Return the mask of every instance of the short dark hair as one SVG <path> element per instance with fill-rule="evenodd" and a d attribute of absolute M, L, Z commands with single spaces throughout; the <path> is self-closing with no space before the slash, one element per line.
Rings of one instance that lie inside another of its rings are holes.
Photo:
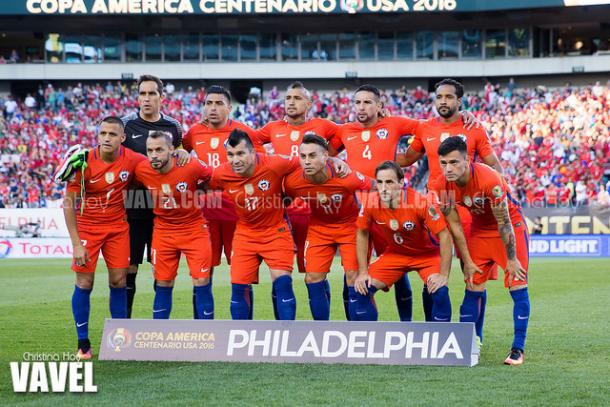
<path fill-rule="evenodd" d="M 381 93 L 379 89 L 375 86 L 370 84 L 364 84 L 357 88 L 355 92 L 353 93 L 355 94 L 359 92 L 364 91 L 373 93 L 376 97 L 378 100 L 381 96 Z"/>
<path fill-rule="evenodd" d="M 108 117 L 104 117 L 100 122 L 100 127 L 102 123 L 106 123 L 115 124 L 119 125 L 124 132 L 124 124 L 122 120 L 119 117 L 115 116 L 106 116 Z"/>
<path fill-rule="evenodd" d="M 393 170 L 395 173 L 399 181 L 404 179 L 404 172 L 400 166 L 395 162 L 393 161 L 388 160 L 383 162 L 377 166 L 375 172 L 375 176 L 377 176 L 378 172 L 382 171 L 383 170 Z"/>
<path fill-rule="evenodd" d="M 149 139 L 157 139 L 164 138 L 166 142 L 169 146 L 173 146 L 173 137 L 171 133 L 169 132 L 157 130 L 156 131 L 152 131 L 148 136 Z"/>
<path fill-rule="evenodd" d="M 160 95 L 163 95 L 163 91 L 164 87 L 162 80 L 158 77 L 153 75 L 145 74 L 146 75 L 141 75 L 138 79 L 137 83 L 138 91 L 142 82 L 151 81 L 156 83 L 157 85 L 157 89 Z"/>
<path fill-rule="evenodd" d="M 318 135 L 312 132 L 305 134 L 301 143 L 302 144 L 314 144 L 318 145 L 324 149 L 326 151 L 328 151 L 328 143 L 325 139 Z"/>
<path fill-rule="evenodd" d="M 450 78 L 446 78 L 436 83 L 434 88 L 436 92 L 440 86 L 446 86 L 444 85 L 453 86 L 455 89 L 455 93 L 458 99 L 463 97 L 464 95 L 464 88 L 463 86 L 460 82 Z"/>
<path fill-rule="evenodd" d="M 238 146 L 243 140 L 250 151 L 254 150 L 253 144 L 248 134 L 243 131 L 238 129 L 234 129 L 229 135 L 226 144 L 234 148 Z"/>
<path fill-rule="evenodd" d="M 467 144 L 461 137 L 457 136 L 449 137 L 442 142 L 438 148 L 437 152 L 439 156 L 444 156 L 454 151 L 458 151 L 463 154 L 467 155 Z"/>
<path fill-rule="evenodd" d="M 231 95 L 229 91 L 225 88 L 219 85 L 212 85 L 205 90 L 206 94 L 205 99 L 207 99 L 207 96 L 211 94 L 219 94 L 225 96 L 229 104 L 231 103 Z"/>
<path fill-rule="evenodd" d="M 296 89 L 302 90 L 308 99 L 311 99 L 311 95 L 309 90 L 305 87 L 303 83 L 299 81 L 296 81 L 292 83 L 287 87 L 287 90 Z"/>

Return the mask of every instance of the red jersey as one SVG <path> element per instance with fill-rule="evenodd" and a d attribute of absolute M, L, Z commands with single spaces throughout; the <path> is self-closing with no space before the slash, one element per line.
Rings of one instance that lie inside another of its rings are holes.
<path fill-rule="evenodd" d="M 395 161 L 396 153 L 401 137 L 405 135 L 410 135 L 414 133 L 419 122 L 417 120 L 403 117 L 387 117 L 378 120 L 372 127 L 364 128 L 360 123 L 356 122 L 341 125 L 335 137 L 339 140 L 333 140 L 333 145 L 343 145 L 347 153 L 347 162 L 351 169 L 358 171 L 369 177 L 374 178 L 377 165 L 386 160 Z"/>
<path fill-rule="evenodd" d="M 454 182 L 448 182 L 443 174 L 431 183 L 431 191 L 435 191 L 442 206 L 451 205 L 461 205 L 468 209 L 472 217 L 472 232 L 490 232 L 490 236 L 498 236 L 498 225 L 491 208 L 492 202 L 495 206 L 507 198 L 511 222 L 515 225 L 524 221 L 521 212 L 521 207 L 517 200 L 511 195 L 508 185 L 502 176 L 496 171 L 485 164 L 479 163 L 471 163 L 469 168 L 470 174 L 470 179 L 464 187 L 460 187 Z"/>
<path fill-rule="evenodd" d="M 260 137 L 259 132 L 244 124 L 236 120 L 229 119 L 224 127 L 220 129 L 214 129 L 203 124 L 199 123 L 192 126 L 182 140 L 182 144 L 185 150 L 190 152 L 194 150 L 198 157 L 208 165 L 212 170 L 227 162 L 225 144 L 229 135 L 233 130 L 238 129 L 247 133 L 258 151 L 260 144 L 259 139 Z"/>
<path fill-rule="evenodd" d="M 429 182 L 435 179 L 442 174 L 442 170 L 437 152 L 438 148 L 443 141 L 449 137 L 454 136 L 460 137 L 467 143 L 468 151 L 468 155 L 471 161 L 476 161 L 478 157 L 485 157 L 494 152 L 487 134 L 483 128 L 476 128 L 466 129 L 461 118 L 450 124 L 444 124 L 437 118 L 433 118 L 423 122 L 420 122 L 415 132 L 410 148 L 419 153 L 426 153 L 428 159 L 429 169 Z"/>
<path fill-rule="evenodd" d="M 126 216 L 123 192 L 129 185 L 134 176 L 135 168 L 139 162 L 147 160 L 145 156 L 121 146 L 116 160 L 111 163 L 104 162 L 100 155 L 99 146 L 88 153 L 87 166 L 84 171 L 85 193 L 80 206 L 84 206 L 82 215 L 77 210 L 77 222 L 84 224 L 105 224 L 122 221 Z M 74 192 L 80 195 L 82 175 L 81 171 L 77 171 L 73 180 L 68 183 L 66 192 Z"/>
<path fill-rule="evenodd" d="M 284 209 L 282 199 L 282 184 L 285 176 L 300 167 L 299 160 L 295 159 L 288 160 L 279 156 L 269 156 L 261 154 L 255 154 L 255 169 L 253 175 L 247 178 L 234 173 L 229 163 L 223 164 L 214 171 L 209 187 L 213 189 L 223 189 L 235 203 L 238 216 L 238 226 L 261 230 L 267 228 L 276 227 L 284 221 Z"/>
<path fill-rule="evenodd" d="M 257 150 L 264 149 L 258 140 L 260 136 L 258 132 L 250 127 L 238 121 L 229 119 L 224 127 L 220 129 L 214 129 L 204 124 L 199 123 L 192 126 L 182 140 L 183 148 L 190 152 L 194 151 L 200 159 L 204 161 L 212 170 L 227 162 L 225 144 L 229 135 L 233 130 L 238 129 L 247 133 Z M 208 194 L 203 204 L 203 212 L 206 219 L 212 220 L 235 221 L 237 217 L 234 203 L 225 193 L 212 195 Z"/>
<path fill-rule="evenodd" d="M 260 142 L 264 144 L 271 143 L 275 153 L 288 156 L 295 157 L 299 157 L 299 147 L 305 134 L 310 133 L 314 133 L 333 143 L 339 142 L 334 137 L 339 127 L 340 126 L 330 120 L 319 118 L 313 118 L 299 125 L 291 125 L 285 120 L 278 120 L 267 123 L 264 127 L 259 130 Z"/>
<path fill-rule="evenodd" d="M 361 210 L 357 220 L 358 229 L 369 230 L 374 221 L 380 227 L 389 243 L 387 251 L 410 256 L 439 252 L 439 245 L 434 236 L 447 227 L 445 220 L 441 213 L 427 201 L 425 197 L 414 190 L 408 187 L 402 191 L 402 199 L 400 204 L 397 208 L 391 209 L 383 206 L 377 192 L 372 192 L 363 200 Z"/>
<path fill-rule="evenodd" d="M 293 198 L 300 198 L 310 206 L 312 216 L 309 224 L 319 224 L 324 225 L 331 224 L 354 223 L 359 211 L 354 191 L 362 190 L 367 191 L 373 188 L 373 180 L 357 172 L 353 172 L 349 175 L 343 178 L 338 177 L 332 165 L 327 164 L 328 180 L 322 184 L 316 184 L 307 179 L 302 169 L 295 171 L 287 176 L 284 181 L 285 194 Z"/>
<path fill-rule="evenodd" d="M 167 173 L 162 174 L 152 168 L 148 161 L 139 163 L 136 169 L 136 179 L 146 187 L 151 193 L 154 205 L 153 209 L 155 216 L 155 228 L 162 229 L 183 229 L 193 226 L 199 226 L 205 222 L 200 209 L 200 195 L 197 190 L 197 185 L 199 181 L 207 182 L 211 176 L 212 170 L 199 160 L 192 160 L 186 165 L 181 167 L 177 166 L 175 157 L 173 159 L 173 166 Z"/>

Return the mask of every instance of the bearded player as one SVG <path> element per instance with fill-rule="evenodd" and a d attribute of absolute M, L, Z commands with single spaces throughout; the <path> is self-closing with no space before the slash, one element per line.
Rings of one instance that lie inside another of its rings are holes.
<path fill-rule="evenodd" d="M 213 170 L 227 161 L 225 144 L 230 133 L 235 129 L 239 129 L 247 133 L 254 142 L 259 139 L 258 132 L 246 125 L 230 118 L 232 107 L 230 92 L 222 86 L 214 85 L 207 88 L 203 107 L 204 113 L 202 122 L 191 127 L 183 139 L 183 148 L 190 152 L 195 152 L 196 156 L 205 163 Z M 215 267 L 220 265 L 223 252 L 229 265 L 231 261 L 232 242 L 237 218 L 234 202 L 225 194 L 220 191 L 208 191 L 203 205 L 203 214 L 208 223 L 212 250 L 212 265 L 211 276 Z M 265 151 L 261 146 L 257 146 L 259 151 Z"/>
<path fill-rule="evenodd" d="M 336 123 L 326 119 L 308 117 L 312 104 L 311 92 L 300 82 L 294 82 L 288 86 L 284 100 L 285 117 L 280 120 L 269 122 L 259 130 L 259 140 L 263 143 L 271 143 L 274 153 L 292 157 L 298 157 L 301 143 L 305 134 L 314 133 L 326 140 L 336 140 L 334 137 L 339 127 Z M 294 203 L 286 209 L 297 251 L 297 264 L 299 272 L 306 273 L 304 251 L 311 211 L 308 207 L 297 199 Z M 328 149 L 331 156 L 336 155 L 336 149 L 329 144 Z M 325 282 L 327 294 L 330 297 L 330 288 L 326 279 Z M 347 290 L 344 294 L 344 302 L 347 307 Z"/>
<path fill-rule="evenodd" d="M 464 127 L 464 118 L 461 113 L 464 88 L 461 83 L 452 79 L 445 79 L 435 84 L 435 106 L 438 116 L 419 123 L 410 146 L 406 153 L 398 156 L 396 161 L 403 167 L 409 166 L 421 159 L 425 154 L 427 158 L 429 167 L 429 182 L 433 181 L 443 173 L 437 153 L 438 145 L 450 136 L 458 136 L 464 139 L 468 146 L 468 154 L 471 161 L 479 159 L 502 174 L 503 169 L 493 148 L 486 132 L 482 126 L 477 126 L 470 128 Z M 464 231 L 468 237 L 470 231 L 471 217 L 467 209 L 457 206 Z M 486 291 L 483 291 L 481 299 L 481 307 L 484 311 L 486 304 Z M 477 326 L 477 334 L 482 338 L 482 320 Z M 427 320 L 431 320 L 432 315 L 427 315 Z M 494 280 L 498 273 L 494 272 Z"/>
<path fill-rule="evenodd" d="M 78 359 L 90 359 L 92 355 L 88 326 L 90 311 L 90 296 L 94 282 L 94 275 L 100 251 L 107 265 L 110 290 L 110 312 L 112 318 L 127 318 L 127 303 L 126 280 L 130 253 L 129 226 L 126 220 L 123 193 L 132 180 L 137 163 L 146 158 L 120 145 L 125 139 L 123 123 L 120 118 L 111 116 L 101 120 L 97 138 L 98 146 L 81 158 L 84 168 L 75 174 L 73 180 L 68 183 L 63 205 L 65 219 L 73 247 L 73 261 L 72 268 L 76 275 L 76 282 L 72 299 L 72 307 L 78 340 Z M 65 171 L 68 167 L 63 165 L 60 171 Z M 70 177 L 66 172 L 62 177 Z"/>
<path fill-rule="evenodd" d="M 314 134 L 308 134 L 303 137 L 300 148 L 300 159 L 301 169 L 289 174 L 284 181 L 284 189 L 287 196 L 304 201 L 312 211 L 305 247 L 305 261 L 306 273 L 305 280 L 307 287 L 311 312 L 314 320 L 328 320 L 330 315 L 330 299 L 326 291 L 326 280 L 335 255 L 339 250 L 346 277 L 347 285 L 352 291 L 358 268 L 356 253 L 356 227 L 355 222 L 359 211 L 355 196 L 356 191 L 370 190 L 373 186 L 373 181 L 355 172 L 341 179 L 330 163 L 328 142 L 323 138 Z M 354 314 L 348 319 L 353 320 Z"/>
<path fill-rule="evenodd" d="M 468 159 L 468 144 L 459 137 L 450 137 L 441 143 L 438 149 L 438 153 L 443 174 L 431 184 L 432 189 L 437 195 L 443 211 L 450 225 L 451 232 L 462 256 L 464 277 L 466 284 L 464 299 L 460 309 L 460 322 L 476 322 L 484 316 L 480 303 L 487 281 L 491 276 L 495 265 L 500 266 L 505 272 L 504 284 L 513 299 L 513 311 L 514 335 L 512 347 L 504 363 L 510 365 L 521 365 L 524 360 L 524 348 L 530 311 L 530 305 L 527 284 L 529 256 L 528 250 L 529 238 L 527 227 L 518 202 L 512 196 L 506 182 L 498 172 L 486 165 L 473 162 Z M 455 208 L 458 204 L 465 207 L 472 216 L 471 235 L 466 240 L 461 225 L 459 215 Z"/>
<path fill-rule="evenodd" d="M 172 308 L 172 293 L 181 255 L 185 254 L 195 293 L 196 319 L 214 319 L 214 304 L 210 282 L 211 258 L 211 249 L 208 228 L 198 203 L 197 183 L 210 181 L 211 169 L 198 160 L 192 160 L 183 167 L 177 166 L 177 160 L 173 155 L 172 136 L 164 132 L 152 132 L 147 138 L 147 151 L 148 161 L 139 163 L 136 169 L 136 178 L 151 194 L 153 198 L 155 218 L 151 249 L 151 258 L 155 280 L 157 284 L 153 307 L 153 319 L 169 319 Z"/>

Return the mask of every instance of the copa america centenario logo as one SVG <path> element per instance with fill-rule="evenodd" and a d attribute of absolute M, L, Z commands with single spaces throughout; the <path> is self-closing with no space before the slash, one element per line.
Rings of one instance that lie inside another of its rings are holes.
<path fill-rule="evenodd" d="M 341 4 L 340 5 L 342 10 L 351 14 L 354 14 L 360 11 L 364 8 L 364 0 L 341 0 Z"/>
<path fill-rule="evenodd" d="M 132 340 L 132 335 L 127 329 L 123 328 L 117 328 L 110 333 L 107 337 L 107 346 L 111 348 L 116 352 L 120 352 L 124 348 L 130 347 Z"/>

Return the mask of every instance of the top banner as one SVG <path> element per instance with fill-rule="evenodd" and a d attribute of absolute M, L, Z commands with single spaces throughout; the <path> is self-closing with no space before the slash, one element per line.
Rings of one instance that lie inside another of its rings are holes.
<path fill-rule="evenodd" d="M 12 0 L 0 2 L 0 15 L 47 15 L 51 14 L 66 15 L 156 15 L 160 14 L 171 15 L 196 15 L 207 14 L 212 15 L 235 14 L 320 14 L 397 13 L 420 12 L 469 12 L 550 7 L 578 6 L 610 4 L 610 0 L 603 1 L 597 0 Z"/>

